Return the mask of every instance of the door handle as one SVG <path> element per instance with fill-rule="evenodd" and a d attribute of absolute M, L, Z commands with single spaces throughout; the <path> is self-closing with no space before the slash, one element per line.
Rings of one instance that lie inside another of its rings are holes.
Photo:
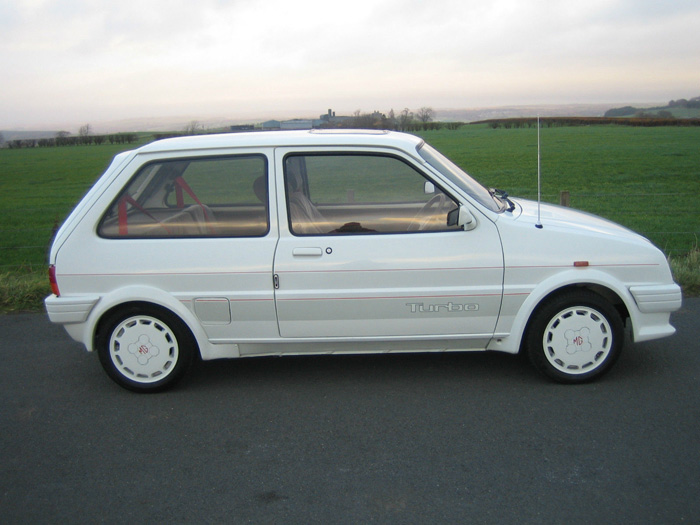
<path fill-rule="evenodd" d="M 322 256 L 322 249 L 319 247 L 299 247 L 293 249 L 293 256 L 303 256 L 318 257 Z"/>

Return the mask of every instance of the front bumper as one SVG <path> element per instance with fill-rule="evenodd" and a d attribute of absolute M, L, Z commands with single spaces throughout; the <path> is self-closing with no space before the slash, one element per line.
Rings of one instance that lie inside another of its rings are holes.
<path fill-rule="evenodd" d="M 647 285 L 633 286 L 629 288 L 630 292 L 634 299 L 640 312 L 646 314 L 660 313 L 665 312 L 669 313 L 678 310 L 682 305 L 682 294 L 681 289 L 676 283 L 666 285 Z"/>

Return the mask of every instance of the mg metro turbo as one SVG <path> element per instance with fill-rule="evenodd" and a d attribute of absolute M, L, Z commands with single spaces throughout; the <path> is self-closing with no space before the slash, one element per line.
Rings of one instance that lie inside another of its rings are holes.
<path fill-rule="evenodd" d="M 526 352 L 536 368 L 554 380 L 573 384 L 594 379 L 608 371 L 620 354 L 627 331 L 635 342 L 671 336 L 670 313 L 681 306 L 681 294 L 662 252 L 640 235 L 603 219 L 566 208 L 526 201 L 484 187 L 419 137 L 393 132 L 312 130 L 199 136 L 161 140 L 119 155 L 60 227 L 50 251 L 49 270 L 53 294 L 44 300 L 51 321 L 63 324 L 69 335 L 97 354 L 107 374 L 122 387 L 141 392 L 163 390 L 181 378 L 197 355 L 204 360 L 272 355 L 384 352 L 501 351 L 511 353 Z"/>

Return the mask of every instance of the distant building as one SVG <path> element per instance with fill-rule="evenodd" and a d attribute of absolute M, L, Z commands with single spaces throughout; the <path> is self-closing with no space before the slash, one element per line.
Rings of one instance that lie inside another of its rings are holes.
<path fill-rule="evenodd" d="M 333 109 L 328 109 L 328 110 L 327 114 L 321 115 L 319 118 L 325 122 L 329 122 L 336 117 L 335 112 L 331 110 Z"/>
<path fill-rule="evenodd" d="M 344 116 L 336 116 L 336 112 L 329 108 L 326 114 L 320 116 L 321 123 L 324 125 L 339 125 L 343 123 L 348 120 L 352 119 L 354 117 Z"/>
<path fill-rule="evenodd" d="M 230 131 L 234 132 L 239 131 L 250 131 L 254 130 L 254 126 L 251 124 L 247 124 L 243 125 L 231 125 L 230 127 Z"/>
<path fill-rule="evenodd" d="M 277 130 L 281 129 L 281 125 L 280 121 L 274 120 L 270 120 L 262 123 L 261 126 L 262 130 Z"/>
<path fill-rule="evenodd" d="M 309 119 L 291 119 L 293 120 L 282 121 L 280 124 L 280 129 L 287 130 L 294 130 L 313 129 L 313 121 Z"/>
<path fill-rule="evenodd" d="M 292 119 L 283 121 L 273 120 L 265 121 L 259 125 L 259 129 L 266 130 L 298 130 L 311 129 L 336 125 L 341 124 L 345 121 L 353 118 L 344 116 L 336 117 L 335 113 L 330 108 L 327 114 L 322 115 L 317 119 Z"/>

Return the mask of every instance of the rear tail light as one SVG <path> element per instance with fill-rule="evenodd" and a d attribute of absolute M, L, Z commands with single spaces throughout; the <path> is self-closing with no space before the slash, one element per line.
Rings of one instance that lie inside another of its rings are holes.
<path fill-rule="evenodd" d="M 49 279 L 52 293 L 58 297 L 60 294 L 56 278 L 56 270 L 54 265 L 50 265 L 48 271 L 49 275 Z"/>

